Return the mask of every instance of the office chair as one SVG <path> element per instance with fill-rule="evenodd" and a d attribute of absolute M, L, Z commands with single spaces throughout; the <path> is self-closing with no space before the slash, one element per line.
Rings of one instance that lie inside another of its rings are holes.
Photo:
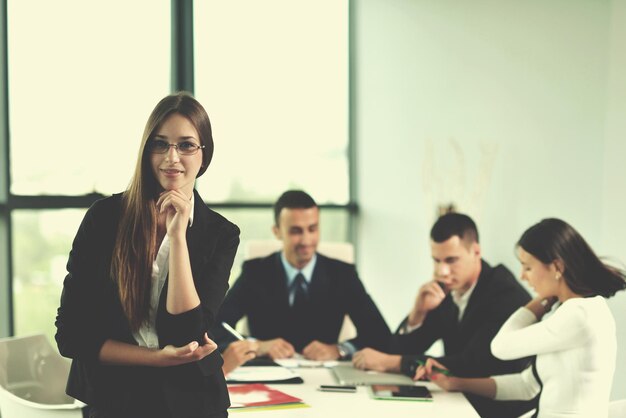
<path fill-rule="evenodd" d="M 351 243 L 341 242 L 320 242 L 317 247 L 317 251 L 322 254 L 348 263 L 354 263 L 354 248 Z M 248 240 L 244 250 L 244 259 L 247 260 L 254 258 L 263 257 L 267 256 L 274 252 L 279 251 L 282 247 L 282 242 L 278 240 Z M 346 315 L 337 341 L 341 342 L 349 340 L 357 336 L 356 328 L 348 316 Z M 247 318 L 245 317 L 238 322 L 236 328 L 244 335 L 248 334 Z"/>
<path fill-rule="evenodd" d="M 69 360 L 62 357 L 51 345 L 45 335 L 33 335 L 21 337 L 0 338 L 0 413 L 2 418 L 82 418 L 84 404 L 65 394 L 65 390 L 70 364 Z"/>

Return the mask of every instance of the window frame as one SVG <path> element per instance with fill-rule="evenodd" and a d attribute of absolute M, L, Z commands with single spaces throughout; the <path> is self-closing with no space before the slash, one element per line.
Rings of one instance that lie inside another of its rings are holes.
<path fill-rule="evenodd" d="M 15 195 L 11 193 L 10 147 L 8 69 L 8 54 L 7 41 L 8 37 L 7 18 L 8 0 L 0 0 L 0 52 L 0 131 L 0 290 L 0 337 L 13 336 L 15 332 L 15 326 L 13 292 L 13 242 L 12 215 L 13 211 L 23 209 L 39 210 L 72 208 L 87 209 L 96 201 L 107 196 L 99 193 L 93 193 L 77 196 L 55 195 Z M 193 0 L 171 0 L 171 35 L 172 39 L 171 64 L 171 92 L 184 90 L 194 93 L 194 55 Z M 319 205 L 321 209 L 326 208 L 344 210 L 348 213 L 348 238 L 352 243 L 356 243 L 356 220 L 358 213 L 358 206 L 355 201 L 356 191 L 356 172 L 355 161 L 356 153 L 353 137 L 356 124 L 351 110 L 354 102 L 353 47 L 354 30 L 351 24 L 353 15 L 353 2 L 348 0 L 348 95 L 349 99 L 348 120 L 348 168 L 349 200 L 347 204 L 325 204 Z M 208 203 L 210 207 L 217 209 L 264 209 L 271 210 L 273 202 L 233 202 Z"/>

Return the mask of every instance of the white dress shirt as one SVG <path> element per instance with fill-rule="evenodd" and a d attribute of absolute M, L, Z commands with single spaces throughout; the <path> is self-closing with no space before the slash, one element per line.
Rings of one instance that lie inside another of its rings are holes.
<path fill-rule="evenodd" d="M 494 356 L 503 360 L 507 360 L 536 355 L 536 369 L 543 386 L 539 402 L 539 418 L 570 418 L 607 417 L 610 392 L 615 367 L 616 349 L 616 339 L 615 322 L 605 299 L 600 296 L 588 298 L 573 298 L 566 301 L 550 316 L 539 322 L 531 311 L 523 307 L 517 310 L 504 324 L 492 342 L 491 349 Z M 521 373 L 494 377 L 497 389 L 496 396 L 497 400 L 532 399 L 541 389 L 530 367 Z"/>

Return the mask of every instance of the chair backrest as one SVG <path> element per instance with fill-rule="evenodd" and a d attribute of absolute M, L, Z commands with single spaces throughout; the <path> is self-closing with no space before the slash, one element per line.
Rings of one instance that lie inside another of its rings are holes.
<path fill-rule="evenodd" d="M 0 413 L 3 418 L 43 418 L 47 417 L 68 418 L 81 418 L 84 404 L 65 394 L 65 390 L 70 364 L 68 360 L 59 355 L 44 335 L 33 335 L 21 337 L 13 337 L 0 339 Z"/>
<path fill-rule="evenodd" d="M 354 248 L 351 243 L 341 242 L 320 242 L 318 245 L 317 251 L 322 254 L 348 263 L 354 263 Z M 254 258 L 263 257 L 280 250 L 282 247 L 282 242 L 279 240 L 248 240 L 244 252 L 244 259 L 248 260 Z"/>
<path fill-rule="evenodd" d="M 354 248 L 351 243 L 341 242 L 319 242 L 317 250 L 321 254 L 349 263 L 354 263 Z M 264 257 L 274 252 L 279 251 L 282 247 L 282 242 L 279 240 L 248 240 L 244 252 L 244 259 L 248 260 L 253 258 Z M 357 336 L 356 328 L 348 316 L 345 316 L 338 340 L 340 342 L 348 340 Z M 238 323 L 236 328 L 244 334 L 248 334 L 247 318 L 243 317 Z"/>

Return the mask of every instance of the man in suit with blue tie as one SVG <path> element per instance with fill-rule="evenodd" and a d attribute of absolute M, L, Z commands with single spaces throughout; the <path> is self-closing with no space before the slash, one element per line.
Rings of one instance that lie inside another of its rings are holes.
<path fill-rule="evenodd" d="M 389 329 L 373 300 L 367 293 L 353 265 L 316 253 L 320 236 L 319 209 L 312 197 L 303 191 L 291 190 L 282 194 L 274 206 L 275 223 L 273 229 L 275 236 L 282 241 L 282 250 L 263 258 L 252 259 L 243 264 L 241 275 L 227 294 L 217 318 L 217 324 L 225 322 L 234 327 L 241 317 L 247 316 L 250 336 L 257 340 L 256 355 L 275 359 L 292 357 L 297 351 L 312 360 L 329 360 L 349 358 L 356 350 L 365 347 L 385 348 L 390 336 Z M 359 334 L 351 340 L 339 343 L 338 338 L 345 315 L 349 315 Z M 217 327 L 213 332 L 222 349 L 235 340 L 233 336 Z"/>

